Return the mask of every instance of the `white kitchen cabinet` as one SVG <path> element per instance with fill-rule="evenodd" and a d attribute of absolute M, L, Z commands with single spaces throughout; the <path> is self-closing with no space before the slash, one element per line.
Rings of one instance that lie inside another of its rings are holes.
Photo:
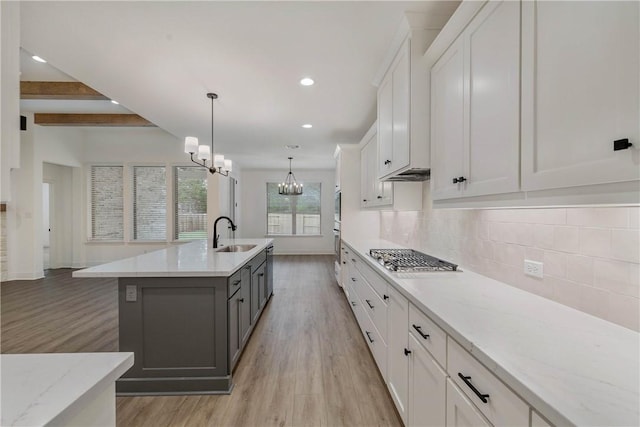
<path fill-rule="evenodd" d="M 568 2 L 524 1 L 522 5 L 522 186 L 524 190 L 537 190 L 636 180 L 640 178 L 640 92 L 639 88 L 640 28 L 640 2 L 627 2 L 588 1 Z M 634 147 L 618 151 L 613 151 L 613 141 L 627 138 Z"/>
<path fill-rule="evenodd" d="M 429 353 L 412 334 L 409 334 L 410 363 L 409 370 L 408 417 L 408 426 L 444 426 L 446 415 L 446 381 L 447 375 Z"/>
<path fill-rule="evenodd" d="M 434 65 L 431 71 L 431 138 L 433 163 L 432 174 L 432 192 L 434 200 L 513 192 L 519 190 L 519 164 L 520 16 L 520 3 L 509 1 L 489 1 L 461 34 Z"/>
<path fill-rule="evenodd" d="M 437 35 L 445 21 L 439 16 L 407 12 L 374 81 L 378 89 L 378 130 L 379 138 L 377 175 L 381 180 L 395 179 L 404 180 L 407 176 L 419 176 L 426 179 L 430 164 L 428 120 L 424 120 L 429 115 L 429 86 L 426 78 L 427 70 L 423 58 L 424 52 Z"/>
<path fill-rule="evenodd" d="M 388 334 L 387 345 L 388 349 L 387 366 L 387 383 L 390 393 L 404 424 L 407 425 L 408 407 L 409 371 L 408 327 L 409 311 L 408 300 L 390 285 L 387 291 L 389 296 L 388 303 L 388 320 L 387 324 Z"/>
<path fill-rule="evenodd" d="M 393 202 L 393 184 L 390 182 L 379 181 L 377 172 L 378 146 L 377 132 L 375 132 L 375 127 L 372 128 L 374 132 L 367 134 L 368 140 L 361 150 L 361 208 L 391 205 Z"/>
<path fill-rule="evenodd" d="M 341 190 L 341 166 L 342 168 L 341 161 L 341 150 L 337 149 L 336 150 L 334 154 L 335 162 L 335 192 L 337 192 Z"/>
<path fill-rule="evenodd" d="M 475 407 L 456 386 L 449 378 L 446 382 L 446 427 L 474 427 L 483 426 L 490 427 L 492 426 Z"/>

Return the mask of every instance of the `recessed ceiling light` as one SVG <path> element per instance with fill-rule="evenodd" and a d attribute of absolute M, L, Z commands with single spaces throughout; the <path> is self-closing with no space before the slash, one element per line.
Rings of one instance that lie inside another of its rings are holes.
<path fill-rule="evenodd" d="M 313 127 L 312 124 L 303 124 L 302 127 L 308 129 Z"/>
<path fill-rule="evenodd" d="M 111 100 L 111 104 L 112 103 L 116 105 L 120 105 L 118 104 L 120 103 L 114 100 Z"/>
<path fill-rule="evenodd" d="M 300 79 L 300 84 L 304 86 L 310 86 L 314 84 L 314 80 L 308 77 L 307 77 Z"/>
<path fill-rule="evenodd" d="M 33 55 L 32 58 L 33 59 L 38 62 L 44 63 L 48 62 L 47 61 L 40 57 L 36 55 Z"/>
<path fill-rule="evenodd" d="M 300 147 L 300 145 L 294 144 L 288 144 L 290 145 L 286 145 L 284 146 L 288 149 L 299 149 Z"/>

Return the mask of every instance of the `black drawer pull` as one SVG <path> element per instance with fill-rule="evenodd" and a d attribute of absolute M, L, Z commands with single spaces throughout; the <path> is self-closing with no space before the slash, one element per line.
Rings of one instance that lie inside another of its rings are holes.
<path fill-rule="evenodd" d="M 488 403 L 489 394 L 483 394 L 470 382 L 471 378 L 470 376 L 465 376 L 461 373 L 458 373 L 458 375 L 464 382 L 477 396 L 483 403 Z"/>
<path fill-rule="evenodd" d="M 231 285 L 235 287 L 236 286 L 240 284 L 241 282 L 241 280 L 238 280 L 236 281 Z"/>
<path fill-rule="evenodd" d="M 404 351 L 404 355 L 407 356 L 412 353 L 412 351 L 405 348 Z"/>
<path fill-rule="evenodd" d="M 392 163 L 391 160 L 385 160 L 384 164 L 387 165 Z"/>
<path fill-rule="evenodd" d="M 241 298 L 238 300 L 240 303 L 244 303 L 244 298 Z"/>
<path fill-rule="evenodd" d="M 353 277 L 350 279 L 354 282 L 356 282 L 356 279 Z"/>
<path fill-rule="evenodd" d="M 613 150 L 616 151 L 622 150 L 630 148 L 633 144 L 629 142 L 629 141 L 628 137 L 624 139 L 616 140 L 614 142 L 614 146 Z"/>
<path fill-rule="evenodd" d="M 378 195 L 380 196 L 377 196 L 377 199 L 382 199 L 382 196 Z"/>
<path fill-rule="evenodd" d="M 375 308 L 374 307 L 371 303 L 370 300 L 365 300 L 367 304 L 368 304 L 371 309 Z"/>
<path fill-rule="evenodd" d="M 371 336 L 370 332 L 366 331 L 365 332 L 370 342 L 373 343 L 374 341 L 371 337 Z"/>
<path fill-rule="evenodd" d="M 341 262 L 344 264 L 346 264 L 346 261 Z"/>
<path fill-rule="evenodd" d="M 385 294 L 384 296 L 383 294 L 383 299 L 386 300 L 390 299 L 389 298 L 389 296 Z"/>
<path fill-rule="evenodd" d="M 354 306 L 355 308 L 356 304 L 355 301 L 351 301 L 352 306 Z"/>
<path fill-rule="evenodd" d="M 453 178 L 453 182 L 454 184 L 458 183 L 462 183 L 466 181 L 466 178 L 462 176 L 461 177 L 455 178 Z"/>
<path fill-rule="evenodd" d="M 356 261 L 357 260 L 352 258 L 352 260 L 351 258 L 352 262 L 354 262 L 355 264 Z"/>
<path fill-rule="evenodd" d="M 421 328 L 421 326 L 418 326 L 414 324 L 411 326 L 420 334 L 423 339 L 427 339 L 431 336 L 428 334 L 424 334 L 424 333 Z"/>
<path fill-rule="evenodd" d="M 260 273 L 259 275 L 260 277 L 264 276 L 264 273 Z"/>

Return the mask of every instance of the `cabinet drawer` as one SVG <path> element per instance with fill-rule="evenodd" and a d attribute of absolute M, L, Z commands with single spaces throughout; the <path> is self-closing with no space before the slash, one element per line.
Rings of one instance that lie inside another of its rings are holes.
<path fill-rule="evenodd" d="M 360 258 L 356 264 L 358 268 L 363 276 L 379 296 L 381 298 L 386 301 L 388 300 L 388 295 L 387 288 L 388 284 L 386 280 L 385 280 Z"/>
<path fill-rule="evenodd" d="M 449 376 L 463 392 L 478 408 L 493 425 L 529 425 L 529 408 L 524 402 L 486 368 L 458 344 L 450 338 L 447 339 L 448 353 L 447 359 Z"/>
<path fill-rule="evenodd" d="M 446 368 L 446 354 L 447 336 L 445 332 L 412 304 L 409 304 L 409 329 L 411 333 L 431 354 L 436 361 L 442 366 Z"/>
<path fill-rule="evenodd" d="M 240 289 L 242 280 L 241 276 L 242 270 L 238 270 L 238 271 L 228 278 L 228 298 L 230 298 Z"/>
<path fill-rule="evenodd" d="M 261 252 L 251 259 L 250 263 L 253 271 L 257 271 L 256 270 L 262 263 L 266 261 L 266 251 L 261 251 Z"/>
<path fill-rule="evenodd" d="M 382 339 L 386 342 L 387 340 L 387 304 L 373 289 L 361 275 L 361 279 L 358 285 L 359 294 L 362 305 L 380 334 Z"/>
<path fill-rule="evenodd" d="M 373 324 L 373 323 L 365 311 L 362 304 L 355 307 L 360 309 L 361 314 L 358 320 L 366 342 L 383 377 L 386 381 L 387 365 L 387 345 L 381 338 L 379 333 Z"/>

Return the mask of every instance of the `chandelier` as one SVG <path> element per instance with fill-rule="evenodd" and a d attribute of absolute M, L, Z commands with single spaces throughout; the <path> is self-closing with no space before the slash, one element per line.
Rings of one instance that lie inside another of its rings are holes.
<path fill-rule="evenodd" d="M 185 138 L 185 153 L 189 153 L 192 162 L 209 170 L 211 174 L 218 173 L 227 177 L 232 170 L 232 161 L 224 158 L 224 155 L 214 153 L 214 100 L 219 98 L 216 93 L 207 93 L 206 95 L 211 101 L 211 146 L 203 145 L 199 145 L 198 138 L 189 136 Z M 193 158 L 197 151 L 197 158 L 200 162 Z M 210 159 L 213 154 L 213 161 Z"/>
<path fill-rule="evenodd" d="M 299 195 L 303 194 L 303 184 L 298 184 L 296 180 L 294 175 L 291 170 L 291 165 L 292 157 L 288 157 L 290 165 L 288 173 L 284 181 L 280 184 L 278 184 L 278 193 L 281 195 Z"/>

